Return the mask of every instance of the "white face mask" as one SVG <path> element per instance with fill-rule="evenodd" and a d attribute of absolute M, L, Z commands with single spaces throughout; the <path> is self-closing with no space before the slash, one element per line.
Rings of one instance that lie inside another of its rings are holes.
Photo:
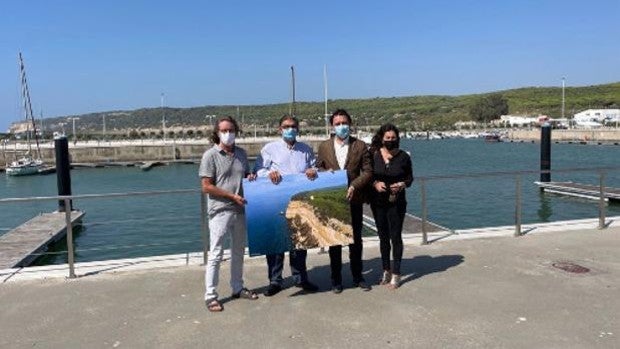
<path fill-rule="evenodd" d="M 221 143 L 226 144 L 224 145 L 230 146 L 234 144 L 235 140 L 235 133 L 233 132 L 227 132 L 225 133 L 221 132 L 220 131 L 219 136 Z"/>

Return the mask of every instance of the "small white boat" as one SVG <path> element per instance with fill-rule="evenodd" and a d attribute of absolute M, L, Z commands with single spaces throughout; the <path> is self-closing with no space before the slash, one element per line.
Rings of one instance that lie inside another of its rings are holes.
<path fill-rule="evenodd" d="M 14 161 L 7 165 L 6 170 L 6 174 L 10 176 L 20 176 L 36 174 L 44 167 L 43 161 L 38 159 L 34 159 L 29 156 L 25 156 Z"/>

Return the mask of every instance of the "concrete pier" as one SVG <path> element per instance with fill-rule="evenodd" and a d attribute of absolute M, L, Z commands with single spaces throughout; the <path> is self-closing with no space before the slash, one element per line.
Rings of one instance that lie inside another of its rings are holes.
<path fill-rule="evenodd" d="M 167 141 L 148 139 L 144 140 L 134 140 L 107 142 L 91 141 L 69 143 L 69 151 L 72 165 L 79 163 L 130 163 L 150 161 L 169 161 L 195 159 L 199 161 L 203 154 L 212 144 L 206 139 L 167 140 Z M 264 144 L 278 138 L 239 138 L 237 144 L 244 148 L 249 156 L 257 156 Z M 43 142 L 41 146 L 41 155 L 45 163 L 54 163 L 54 147 L 48 142 Z M 317 150 L 319 144 L 326 137 L 315 137 L 309 138 L 303 137 L 299 140 L 307 143 Z M 5 157 L 10 159 L 14 157 L 14 150 L 7 147 Z M 19 144 L 18 153 L 25 151 L 25 144 Z M 5 162 L 0 162 L 0 168 L 4 168 Z"/>
<path fill-rule="evenodd" d="M 571 129 L 567 130 L 557 129 L 553 130 L 551 142 L 568 143 L 599 144 L 618 145 L 620 142 L 620 128 L 603 128 L 601 129 Z M 508 138 L 512 140 L 533 141 L 540 141 L 540 130 L 536 128 L 529 130 L 522 129 L 514 130 L 509 130 L 508 134 Z"/>
<path fill-rule="evenodd" d="M 46 250 L 48 245 L 63 238 L 66 234 L 65 212 L 54 212 L 52 213 L 45 213 L 35 217 L 16 228 L 0 236 L 0 269 L 5 269 L 10 268 L 27 266 L 40 256 L 37 255 Z M 72 211 L 71 216 L 72 225 L 74 226 L 80 223 L 82 218 L 85 213 L 80 211 Z"/>
<path fill-rule="evenodd" d="M 580 197 L 595 200 L 600 200 L 600 187 L 595 185 L 583 184 L 571 182 L 535 182 L 540 188 L 546 192 L 562 195 Z M 620 202 L 620 188 L 607 187 L 603 187 L 603 196 L 605 201 L 610 201 Z"/>
<path fill-rule="evenodd" d="M 30 280 L 22 279 L 17 275 L 0 286 L 0 348 L 164 348 L 233 347 L 270 348 L 274 347 L 351 348 L 618 348 L 620 332 L 620 256 L 620 229 L 618 217 L 609 217 L 615 219 L 607 230 L 592 229 L 596 220 L 538 226 L 525 236 L 514 238 L 510 230 L 496 239 L 488 237 L 501 231 L 497 229 L 464 232 L 424 247 L 406 238 L 402 287 L 395 291 L 377 285 L 368 293 L 352 287 L 346 256 L 343 271 L 345 291 L 337 296 L 330 291 L 328 256 L 311 251 L 308 255 L 309 278 L 321 287 L 319 293 L 307 294 L 292 285 L 292 279 L 284 280 L 287 288 L 273 297 L 261 297 L 255 301 L 230 299 L 229 264 L 223 263 L 219 288 L 226 310 L 222 313 L 209 313 L 204 306 L 204 268 L 197 264 L 201 256 L 182 256 L 91 263 L 90 269 L 77 265 L 78 279 L 54 278 L 52 268 L 63 268 L 59 266 L 28 268 L 20 273 L 30 275 Z M 267 284 L 265 257 L 247 258 L 244 273 L 247 287 L 263 292 Z M 379 278 L 381 266 L 376 239 L 365 239 L 364 276 L 372 283 Z M 572 264 L 589 270 L 583 274 L 566 271 L 561 267 Z M 472 234 L 486 238 L 463 238 Z"/>

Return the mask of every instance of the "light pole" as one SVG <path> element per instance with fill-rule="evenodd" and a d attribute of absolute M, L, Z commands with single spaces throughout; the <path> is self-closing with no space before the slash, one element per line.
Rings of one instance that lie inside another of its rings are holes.
<path fill-rule="evenodd" d="M 106 115 L 104 114 L 102 115 L 103 121 L 102 125 L 103 127 L 103 138 L 105 141 L 106 135 Z"/>
<path fill-rule="evenodd" d="M 328 113 L 328 93 L 327 76 L 327 72 L 326 63 L 324 66 L 324 110 L 325 128 L 326 136 L 329 137 L 329 119 L 331 115 L 329 114 Z"/>
<path fill-rule="evenodd" d="M 163 140 L 165 144 L 166 138 L 166 123 L 164 105 L 164 93 L 161 93 L 161 101 L 162 119 L 162 124 Z"/>
<path fill-rule="evenodd" d="M 73 137 L 74 145 L 77 141 L 76 126 L 75 121 L 81 119 L 77 117 L 71 117 L 73 118 L 68 118 L 72 120 L 72 125 Z"/>
<path fill-rule="evenodd" d="M 566 78 L 564 77 L 562 77 L 562 119 L 564 119 L 564 90 L 565 82 Z"/>
<path fill-rule="evenodd" d="M 216 115 L 207 115 L 204 117 L 209 119 L 209 124 L 213 130 L 213 118 L 216 118 Z"/>
<path fill-rule="evenodd" d="M 62 136 L 66 136 L 66 132 L 64 126 L 68 123 L 64 122 L 60 122 L 59 125 L 61 126 Z"/>

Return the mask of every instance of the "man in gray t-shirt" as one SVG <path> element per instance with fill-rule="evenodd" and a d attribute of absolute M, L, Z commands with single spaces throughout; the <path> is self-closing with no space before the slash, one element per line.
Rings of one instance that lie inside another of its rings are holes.
<path fill-rule="evenodd" d="M 224 247 L 224 242 L 229 236 L 231 240 L 231 276 L 230 283 L 233 291 L 232 298 L 241 298 L 253 300 L 258 298 L 256 293 L 245 288 L 243 284 L 243 264 L 247 231 L 246 227 L 245 208 L 246 201 L 243 197 L 243 178 L 253 180 L 256 176 L 250 173 L 246 152 L 235 145 L 235 137 L 239 130 L 236 121 L 230 117 L 224 117 L 217 121 L 212 135 L 213 147 L 204 153 L 199 170 L 199 174 L 203 193 L 208 194 L 208 207 L 210 247 L 205 275 L 205 302 L 209 311 L 218 312 L 223 310 L 223 305 L 219 301 L 216 289 L 219 281 L 219 268 L 223 257 Z"/>
<path fill-rule="evenodd" d="M 243 190 L 242 181 L 250 171 L 246 153 L 242 148 L 235 146 L 232 154 L 227 154 L 219 145 L 215 145 L 204 153 L 200 164 L 199 175 L 202 178 L 206 177 L 213 178 L 215 183 L 218 188 L 243 197 Z M 245 207 L 237 204 L 229 198 L 208 194 L 208 214 L 210 217 L 222 211 L 230 210 L 240 213 L 244 213 Z"/>

